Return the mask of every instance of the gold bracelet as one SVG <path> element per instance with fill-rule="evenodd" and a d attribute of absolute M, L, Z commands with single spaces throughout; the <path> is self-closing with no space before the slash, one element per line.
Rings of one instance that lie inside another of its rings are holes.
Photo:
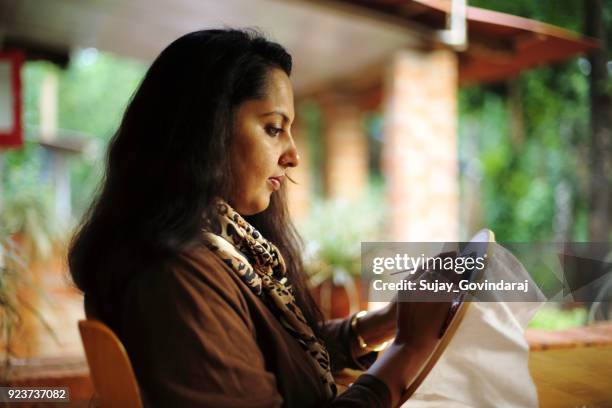
<path fill-rule="evenodd" d="M 357 326 L 359 319 L 367 315 L 367 311 L 360 311 L 352 316 L 350 323 L 350 327 L 356 338 L 358 342 L 360 348 L 366 350 L 375 351 L 377 352 L 383 350 L 387 346 L 388 342 L 384 342 L 380 345 L 373 347 L 369 346 L 362 337 L 357 330 Z"/>

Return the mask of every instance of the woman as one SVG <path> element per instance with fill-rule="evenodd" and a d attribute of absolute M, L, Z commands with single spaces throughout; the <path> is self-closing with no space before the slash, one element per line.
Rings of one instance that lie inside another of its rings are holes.
<path fill-rule="evenodd" d="M 280 45 L 268 41 L 255 33 L 235 30 L 203 30 L 185 35 L 168 46 L 153 63 L 125 113 L 122 123 L 110 145 L 105 182 L 73 242 L 68 261 L 75 282 L 85 294 L 87 313 L 105 321 L 125 344 L 146 402 L 153 406 L 294 407 L 344 406 L 393 407 L 437 341 L 437 334 L 449 306 L 445 304 L 427 304 L 417 313 L 400 303 L 360 318 L 324 323 L 306 288 L 302 274 L 298 236 L 288 216 L 285 198 L 286 171 L 300 164 L 290 127 L 295 117 L 290 79 L 291 57 Z M 331 371 L 345 367 L 367 368 L 367 372 L 339 397 Z M 395 336 L 394 342 L 378 361 L 371 346 Z M 423 325 L 417 336 L 410 328 Z"/>

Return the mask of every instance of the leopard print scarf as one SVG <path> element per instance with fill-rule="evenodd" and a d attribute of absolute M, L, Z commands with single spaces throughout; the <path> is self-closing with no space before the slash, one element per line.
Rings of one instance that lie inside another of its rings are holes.
<path fill-rule="evenodd" d="M 226 202 L 219 200 L 217 204 L 219 226 L 221 230 L 219 234 L 203 229 L 204 237 L 208 247 L 222 259 L 247 285 L 255 294 L 263 299 L 266 304 L 279 320 L 282 326 L 294 337 L 311 359 L 317 370 L 321 381 L 326 389 L 328 398 L 334 398 L 337 391 L 334 379 L 331 373 L 329 355 L 324 345 L 314 334 L 312 329 L 305 319 L 301 310 L 296 303 L 293 288 L 287 281 L 285 263 L 277 247 L 266 239 L 252 226 L 246 221 Z"/>

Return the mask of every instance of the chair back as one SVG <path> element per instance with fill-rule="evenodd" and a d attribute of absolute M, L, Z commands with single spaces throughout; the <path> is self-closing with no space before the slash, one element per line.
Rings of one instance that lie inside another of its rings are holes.
<path fill-rule="evenodd" d="M 121 407 L 132 407 L 139 408 L 143 406 L 138 385 L 130 360 L 122 343 L 108 326 L 97 320 L 79 320 L 79 328 L 92 380 L 102 408 Z"/>

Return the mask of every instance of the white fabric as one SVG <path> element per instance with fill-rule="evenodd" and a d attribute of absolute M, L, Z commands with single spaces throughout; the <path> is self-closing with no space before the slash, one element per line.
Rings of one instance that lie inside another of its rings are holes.
<path fill-rule="evenodd" d="M 528 369 L 528 358 L 529 348 L 524 336 L 524 330 L 544 299 L 537 289 L 537 296 L 528 298 L 534 302 L 471 302 L 463 321 L 445 351 L 427 377 L 410 400 L 403 404 L 403 408 L 428 407 L 462 408 L 469 407 L 479 408 L 484 407 L 539 407 L 536 389 Z M 512 254 L 498 244 L 493 244 L 492 253 L 487 270 L 487 274 L 494 273 L 496 277 L 518 282 L 530 278 L 523 266 Z"/>

